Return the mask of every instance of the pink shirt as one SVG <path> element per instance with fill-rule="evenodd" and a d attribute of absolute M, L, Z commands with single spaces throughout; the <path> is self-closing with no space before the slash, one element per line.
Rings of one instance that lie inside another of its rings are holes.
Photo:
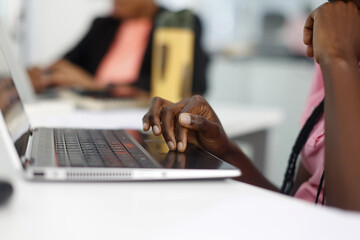
<path fill-rule="evenodd" d="M 324 115 L 320 120 L 315 126 L 309 137 L 301 153 L 301 157 L 303 165 L 311 175 L 310 179 L 301 185 L 295 195 L 296 198 L 300 198 L 314 203 L 316 198 L 318 188 L 324 168 L 325 153 L 324 150 L 324 140 L 325 136 L 324 134 L 325 130 L 324 125 Z M 301 118 L 301 124 L 304 125 L 306 121 L 311 114 L 314 108 L 321 102 L 325 95 L 322 75 L 320 67 L 317 63 L 315 69 L 315 76 L 311 86 L 310 93 L 306 105 L 305 110 Z M 319 198 L 319 202 L 323 201 L 322 200 L 322 192 Z"/>
<path fill-rule="evenodd" d="M 114 41 L 108 52 L 103 59 L 100 64 L 96 74 L 96 79 L 100 82 L 106 84 L 129 84 L 133 83 L 138 79 L 143 59 L 148 43 L 149 37 L 153 24 L 151 20 L 146 18 L 141 19 L 127 20 L 121 23 Z"/>

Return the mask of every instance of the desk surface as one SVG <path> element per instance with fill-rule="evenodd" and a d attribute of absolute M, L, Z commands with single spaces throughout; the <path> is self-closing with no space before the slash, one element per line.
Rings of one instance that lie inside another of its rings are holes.
<path fill-rule="evenodd" d="M 10 240 L 17 239 L 161 239 L 299 239 L 359 239 L 360 233 L 360 215 L 352 214 L 319 207 L 297 200 L 231 180 L 174 182 L 112 183 L 41 183 L 27 182 L 19 179 L 15 181 L 16 192 L 8 206 L 0 209 L 0 239 Z"/>
<path fill-rule="evenodd" d="M 0 156 L 0 170 L 8 171 L 15 188 L 15 193 L 7 206 L 0 208 L 0 239 L 10 240 L 15 239 L 164 239 L 308 239 L 359 239 L 360 233 L 360 215 L 348 213 L 328 208 L 318 207 L 308 203 L 231 180 L 158 182 L 108 183 L 47 183 L 25 182 L 19 173 L 12 173 L 5 164 L 4 158 Z M 82 121 L 78 125 L 84 127 L 88 124 L 93 127 L 96 122 Z M 121 118 L 114 113 L 108 114 L 114 114 L 115 124 L 121 123 Z M 107 123 L 101 122 L 98 127 L 104 127 Z M 137 120 L 140 113 L 133 113 Z M 77 113 L 86 115 L 90 113 Z M 68 121 L 63 119 L 61 123 Z"/>

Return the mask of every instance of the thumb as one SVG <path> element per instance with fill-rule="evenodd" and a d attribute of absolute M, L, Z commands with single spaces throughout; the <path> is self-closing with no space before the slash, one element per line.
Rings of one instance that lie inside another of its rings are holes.
<path fill-rule="evenodd" d="M 183 127 L 193 130 L 197 131 L 202 134 L 205 138 L 218 138 L 221 132 L 221 127 L 218 123 L 207 120 L 207 119 L 200 115 L 196 115 L 187 113 L 183 113 L 179 115 L 179 124 Z"/>

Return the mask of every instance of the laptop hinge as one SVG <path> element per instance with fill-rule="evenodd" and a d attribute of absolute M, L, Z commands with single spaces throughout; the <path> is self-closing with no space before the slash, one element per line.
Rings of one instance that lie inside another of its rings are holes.
<path fill-rule="evenodd" d="M 24 169 L 25 168 L 31 164 L 32 162 L 33 164 L 33 159 L 31 157 L 31 153 L 33 141 L 33 135 L 34 129 L 29 129 L 30 134 L 29 135 L 28 144 L 27 142 L 26 150 L 24 156 L 21 157 L 21 161 L 23 165 Z"/>

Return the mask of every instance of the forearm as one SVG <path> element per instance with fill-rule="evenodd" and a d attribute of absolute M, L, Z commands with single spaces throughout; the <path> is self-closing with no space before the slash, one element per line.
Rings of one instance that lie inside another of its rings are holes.
<path fill-rule="evenodd" d="M 91 91 L 106 91 L 106 85 L 98 82 L 91 74 L 84 69 L 77 65 L 65 59 L 60 59 L 49 67 L 48 70 L 51 74 L 50 73 L 50 78 L 52 75 L 55 85 L 64 86 L 71 86 L 80 88 L 84 90 Z"/>
<path fill-rule="evenodd" d="M 327 204 L 346 209 L 360 210 L 360 192 L 358 189 L 358 183 L 360 183 L 360 76 L 357 59 L 348 58 L 348 59 L 333 57 L 320 58 L 320 64 L 324 79 L 326 101 L 325 102 L 325 130 L 326 134 L 325 143 L 325 174 L 326 184 L 325 184 Z"/>
<path fill-rule="evenodd" d="M 226 154 L 222 158 L 229 163 L 235 166 L 241 170 L 242 174 L 240 177 L 236 178 L 236 180 L 254 185 L 263 188 L 273 191 L 279 192 L 279 189 L 269 182 L 252 163 L 249 159 L 241 150 L 235 143 L 231 142 L 228 150 Z"/>

